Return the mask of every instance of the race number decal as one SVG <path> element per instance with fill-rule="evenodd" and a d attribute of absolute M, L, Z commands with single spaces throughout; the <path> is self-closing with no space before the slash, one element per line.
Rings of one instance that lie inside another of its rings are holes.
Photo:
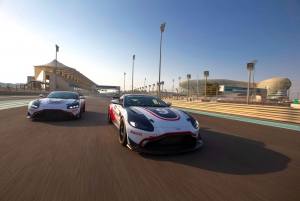
<path fill-rule="evenodd" d="M 156 111 L 160 114 L 168 114 L 168 111 L 165 109 L 161 109 L 157 108 Z"/>
<path fill-rule="evenodd" d="M 139 107 L 141 109 L 146 111 L 155 117 L 161 119 L 161 120 L 170 121 L 176 121 L 180 120 L 180 116 L 176 111 L 169 108 L 157 108 L 151 107 L 147 108 Z"/>

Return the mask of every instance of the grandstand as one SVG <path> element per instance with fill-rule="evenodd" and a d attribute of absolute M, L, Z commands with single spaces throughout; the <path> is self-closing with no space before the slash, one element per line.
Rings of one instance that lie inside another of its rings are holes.
<path fill-rule="evenodd" d="M 34 77 L 29 76 L 27 81 L 28 83 L 32 82 L 37 81 L 37 80 L 41 73 L 43 73 L 41 83 L 46 91 L 52 91 L 56 90 L 65 91 L 91 91 L 93 85 L 97 85 L 95 83 L 81 73 L 75 69 L 67 66 L 61 63 L 56 60 L 53 60 L 53 61 L 47 64 L 34 66 Z M 55 78 L 56 80 L 57 86 L 55 86 Z M 56 79 L 55 77 L 56 74 Z"/>

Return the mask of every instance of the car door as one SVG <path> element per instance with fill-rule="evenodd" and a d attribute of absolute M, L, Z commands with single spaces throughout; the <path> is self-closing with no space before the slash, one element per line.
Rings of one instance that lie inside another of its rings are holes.
<path fill-rule="evenodd" d="M 124 96 L 121 96 L 119 99 L 119 103 L 116 108 L 116 112 L 118 113 L 117 115 L 118 121 L 118 123 L 120 126 L 121 118 L 123 115 L 124 109 L 123 104 L 124 100 Z"/>
<path fill-rule="evenodd" d="M 117 124 L 120 125 L 121 117 L 122 117 L 123 105 L 123 96 L 118 99 L 114 100 L 113 109 L 114 114 L 116 121 Z"/>
<path fill-rule="evenodd" d="M 114 119 L 115 123 L 119 124 L 120 120 L 119 122 L 119 111 L 118 107 L 119 103 L 119 99 L 115 99 L 111 101 L 112 105 L 112 107 L 111 105 L 113 112 L 113 113 L 115 120 Z"/>

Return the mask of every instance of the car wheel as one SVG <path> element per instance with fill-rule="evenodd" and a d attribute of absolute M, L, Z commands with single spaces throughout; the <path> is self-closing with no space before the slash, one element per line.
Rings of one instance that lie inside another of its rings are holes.
<path fill-rule="evenodd" d="M 119 142 L 122 146 L 126 146 L 127 144 L 127 134 L 125 124 L 123 120 L 122 120 L 120 124 L 119 131 Z"/>
<path fill-rule="evenodd" d="M 80 111 L 78 115 L 77 114 L 76 119 L 81 119 L 82 113 L 82 111 Z"/>
<path fill-rule="evenodd" d="M 110 110 L 108 108 L 108 123 L 112 123 L 111 117 L 110 114 Z"/>

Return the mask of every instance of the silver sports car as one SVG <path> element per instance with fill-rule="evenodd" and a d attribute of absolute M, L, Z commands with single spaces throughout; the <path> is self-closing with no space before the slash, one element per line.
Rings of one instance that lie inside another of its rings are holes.
<path fill-rule="evenodd" d="M 75 92 L 67 91 L 55 91 L 51 93 L 46 97 L 42 94 L 40 95 L 41 99 L 34 100 L 29 103 L 28 108 L 27 118 L 41 118 L 54 119 L 75 118 L 80 119 L 82 114 L 85 110 L 85 96 L 79 96 L 79 94 Z"/>
<path fill-rule="evenodd" d="M 128 94 L 112 100 L 110 105 L 108 107 L 108 121 L 114 124 L 119 130 L 119 141 L 123 146 L 127 146 L 129 149 L 141 152 L 164 154 L 172 153 L 185 152 L 197 149 L 201 147 L 203 143 L 199 131 L 199 125 L 197 120 L 191 115 L 181 110 L 170 107 L 171 103 L 166 103 L 157 97 L 148 95 L 132 94 Z"/>

